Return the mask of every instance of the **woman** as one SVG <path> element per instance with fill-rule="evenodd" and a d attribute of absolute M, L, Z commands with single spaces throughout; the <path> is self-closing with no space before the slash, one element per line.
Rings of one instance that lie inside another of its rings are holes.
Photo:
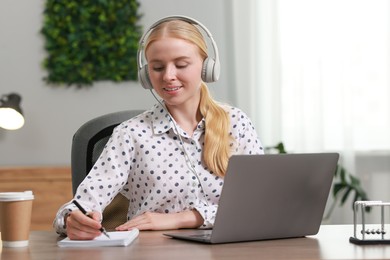
<path fill-rule="evenodd" d="M 213 225 L 229 157 L 233 154 L 260 154 L 264 152 L 250 119 L 240 110 L 227 105 L 220 104 L 213 100 L 202 77 L 204 62 L 208 57 L 207 46 L 202 34 L 190 20 L 177 18 L 164 20 L 152 29 L 142 49 L 145 53 L 147 76 L 153 89 L 161 99 L 152 109 L 124 122 L 115 129 L 105 149 L 85 180 L 78 187 L 75 198 L 91 214 L 92 218 L 85 217 L 72 203 L 67 203 L 60 209 L 54 222 L 54 226 L 59 234 L 66 234 L 71 239 L 93 239 L 100 234 L 101 212 L 119 192 L 129 199 L 128 221 L 115 229 L 120 230 L 128 230 L 135 228 L 142 230 L 161 230 L 185 228 L 209 228 Z"/>

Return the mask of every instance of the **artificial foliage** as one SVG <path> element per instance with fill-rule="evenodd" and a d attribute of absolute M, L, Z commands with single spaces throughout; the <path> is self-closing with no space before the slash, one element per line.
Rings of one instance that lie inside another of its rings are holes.
<path fill-rule="evenodd" d="M 45 48 L 48 54 L 43 63 L 48 75 L 44 78 L 48 84 L 59 85 L 90 86 L 96 81 L 109 80 L 117 82 L 137 79 L 137 67 L 136 56 L 138 44 L 142 29 L 137 23 L 140 17 L 137 12 L 139 4 L 136 0 L 72 0 L 63 1 L 56 0 L 46 0 L 45 6 L 43 27 L 41 31 L 45 39 Z"/>

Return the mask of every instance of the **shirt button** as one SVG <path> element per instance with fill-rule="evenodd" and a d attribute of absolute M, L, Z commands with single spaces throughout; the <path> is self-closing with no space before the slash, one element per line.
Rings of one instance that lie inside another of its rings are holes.
<path fill-rule="evenodd" d="M 195 182 L 193 182 L 192 186 L 195 187 L 197 186 L 197 183 Z"/>

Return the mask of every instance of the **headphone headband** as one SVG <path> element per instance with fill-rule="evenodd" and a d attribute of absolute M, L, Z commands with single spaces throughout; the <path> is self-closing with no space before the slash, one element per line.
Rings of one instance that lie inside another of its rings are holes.
<path fill-rule="evenodd" d="M 214 58 L 207 57 L 204 61 L 202 69 L 202 80 L 205 82 L 214 82 L 219 79 L 220 71 L 220 66 L 218 50 L 216 43 L 213 38 L 209 30 L 203 24 L 196 20 L 192 18 L 186 16 L 178 15 L 174 15 L 165 17 L 159 20 L 150 26 L 148 30 L 144 33 L 140 39 L 139 43 L 139 47 L 137 53 L 138 77 L 143 87 L 147 89 L 152 89 L 153 87 L 150 81 L 147 64 L 143 64 L 144 48 L 145 42 L 150 33 L 154 30 L 153 29 L 162 23 L 173 20 L 181 20 L 197 26 L 203 30 L 210 39 L 214 54 Z"/>

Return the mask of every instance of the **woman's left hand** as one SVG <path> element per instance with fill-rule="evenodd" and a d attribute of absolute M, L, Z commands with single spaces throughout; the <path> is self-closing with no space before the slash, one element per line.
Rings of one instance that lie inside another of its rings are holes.
<path fill-rule="evenodd" d="M 117 227 L 116 230 L 119 231 L 132 230 L 130 229 L 136 228 L 140 230 L 166 230 L 184 228 L 197 228 L 202 225 L 204 220 L 197 210 L 193 210 L 176 213 L 166 213 L 146 212 L 141 215 L 137 216 L 133 218 L 129 221 Z"/>

